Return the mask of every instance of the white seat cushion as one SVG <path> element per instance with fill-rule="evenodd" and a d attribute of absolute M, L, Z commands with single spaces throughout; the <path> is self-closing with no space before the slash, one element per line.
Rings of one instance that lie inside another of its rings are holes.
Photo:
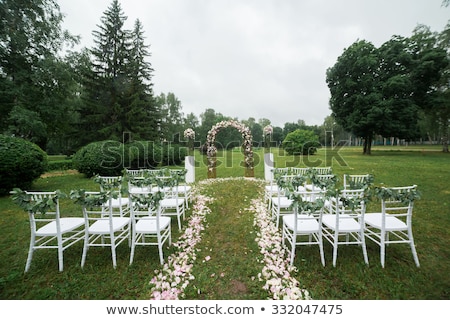
<path fill-rule="evenodd" d="M 341 216 L 340 214 L 339 225 L 339 231 L 342 232 L 356 232 L 360 230 L 360 225 L 356 220 L 352 218 L 347 218 L 350 216 L 348 215 L 342 214 Z M 322 223 L 327 227 L 333 230 L 336 230 L 336 225 L 337 215 L 333 214 L 324 214 L 322 217 Z"/>
<path fill-rule="evenodd" d="M 278 206 L 278 205 L 282 208 L 287 208 L 291 206 L 293 202 L 294 201 L 286 197 L 272 197 L 272 202 L 274 206 Z"/>
<path fill-rule="evenodd" d="M 157 229 L 156 220 L 156 218 L 143 218 L 139 220 L 138 220 L 135 226 L 135 231 L 138 233 L 156 233 Z M 167 228 L 171 221 L 170 217 L 160 217 L 160 230 Z"/>
<path fill-rule="evenodd" d="M 319 224 L 317 220 L 315 219 L 297 219 L 297 233 L 314 233 L 319 231 Z M 294 230 L 294 222 L 295 224 L 294 214 L 291 214 L 283 216 L 283 222 L 290 230 Z"/>
<path fill-rule="evenodd" d="M 65 233 L 76 229 L 85 224 L 84 219 L 85 218 L 61 218 L 60 221 L 61 233 Z M 55 235 L 57 234 L 56 225 L 56 221 L 53 221 L 43 226 L 36 231 L 36 235 L 41 236 L 48 236 Z"/>
<path fill-rule="evenodd" d="M 104 219 L 106 220 L 99 220 L 93 223 L 89 228 L 89 233 L 94 234 L 109 234 L 110 232 L 109 223 L 109 219 Z M 115 231 L 119 230 L 124 227 L 130 222 L 130 218 L 126 217 L 113 217 L 112 220 L 113 227 L 113 231 Z"/>
<path fill-rule="evenodd" d="M 387 214 L 385 220 L 386 218 L 385 225 L 385 231 L 395 231 L 406 230 L 408 226 L 404 222 L 397 218 L 389 215 L 390 214 Z M 370 226 L 379 229 L 383 228 L 382 227 L 382 213 L 369 213 L 365 215 L 365 223 Z"/>

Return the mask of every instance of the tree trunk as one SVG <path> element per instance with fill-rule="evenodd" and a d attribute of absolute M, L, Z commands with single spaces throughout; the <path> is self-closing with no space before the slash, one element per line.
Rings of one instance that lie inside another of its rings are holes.
<path fill-rule="evenodd" d="M 366 136 L 364 139 L 363 150 L 363 154 L 365 155 L 369 155 L 371 154 L 372 136 Z"/>

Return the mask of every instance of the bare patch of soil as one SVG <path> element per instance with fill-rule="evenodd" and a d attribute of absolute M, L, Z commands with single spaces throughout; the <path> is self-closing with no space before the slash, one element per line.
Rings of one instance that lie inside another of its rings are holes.
<path fill-rule="evenodd" d="M 78 171 L 73 169 L 69 169 L 71 170 L 55 171 L 47 172 L 41 175 L 41 178 L 45 178 L 58 176 L 71 175 L 78 174 Z"/>
<path fill-rule="evenodd" d="M 234 279 L 230 281 L 230 291 L 234 294 L 240 294 L 247 293 L 248 291 L 248 289 L 246 285 L 242 282 L 238 280 Z"/>

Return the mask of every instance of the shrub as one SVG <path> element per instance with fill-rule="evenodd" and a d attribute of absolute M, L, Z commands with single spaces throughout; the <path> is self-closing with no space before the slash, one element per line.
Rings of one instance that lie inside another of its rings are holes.
<path fill-rule="evenodd" d="M 36 179 L 47 170 L 48 164 L 47 154 L 39 147 L 35 144 L 21 138 L 13 137 L 5 135 L 0 135 L 0 194 L 7 194 L 11 189 L 15 187 L 23 189 L 27 189 L 31 187 L 33 181 Z"/>
<path fill-rule="evenodd" d="M 124 146 L 124 167 L 131 169 L 151 169 L 157 167 L 161 163 L 162 159 L 162 150 L 160 144 L 155 143 L 151 141 L 134 141 Z"/>
<path fill-rule="evenodd" d="M 313 131 L 307 130 L 302 130 L 298 129 L 294 131 L 287 134 L 282 144 L 282 148 L 290 155 L 300 155 L 298 154 L 307 155 L 312 155 L 316 153 L 318 147 L 320 147 L 319 138 Z"/>
<path fill-rule="evenodd" d="M 73 165 L 72 160 L 58 160 L 54 161 L 49 161 L 48 166 L 48 171 L 65 170 L 73 169 Z"/>
<path fill-rule="evenodd" d="M 97 174 L 107 176 L 116 176 L 122 174 L 123 166 L 123 154 L 124 150 L 123 145 L 121 142 L 110 140 L 104 140 L 106 141 L 93 142 L 83 147 L 76 152 L 72 160 L 74 168 L 88 177 L 91 177 Z"/>

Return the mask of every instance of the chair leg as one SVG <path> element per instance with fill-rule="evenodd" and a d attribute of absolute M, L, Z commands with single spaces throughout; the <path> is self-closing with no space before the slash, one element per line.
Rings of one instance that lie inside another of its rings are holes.
<path fill-rule="evenodd" d="M 370 264 L 369 263 L 368 260 L 368 256 L 367 251 L 365 239 L 364 235 L 362 235 L 360 234 L 361 243 L 362 247 L 364 260 L 366 265 Z"/>
<path fill-rule="evenodd" d="M 89 244 L 89 237 L 87 234 L 85 237 L 83 250 L 81 264 L 81 268 L 83 268 L 85 263 L 87 253 Z"/>
<path fill-rule="evenodd" d="M 33 255 L 34 249 L 34 237 L 31 241 L 28 254 L 27 260 L 25 268 L 25 273 L 29 271 Z"/>
<path fill-rule="evenodd" d="M 410 245 L 414 260 L 417 267 L 420 267 L 420 265 L 418 257 L 415 246 L 414 241 L 411 237 L 411 240 Z"/>
<path fill-rule="evenodd" d="M 129 264 L 131 265 L 133 261 L 134 257 L 135 247 L 136 235 L 133 233 L 131 241 L 131 250 Z"/>
<path fill-rule="evenodd" d="M 333 267 L 337 266 L 336 265 L 338 250 L 338 238 L 337 234 L 335 234 L 333 246 Z"/>
<path fill-rule="evenodd" d="M 158 243 L 158 247 L 160 260 L 160 264 L 163 265 L 164 263 L 163 253 L 161 240 L 159 238 Z"/>
<path fill-rule="evenodd" d="M 59 271 L 62 272 L 63 270 L 63 250 L 61 245 L 59 245 L 58 248 L 58 257 L 59 267 Z"/>
<path fill-rule="evenodd" d="M 322 264 L 325 268 L 325 262 L 324 253 L 322 237 L 320 234 L 319 239 L 319 246 L 321 261 Z"/>
<path fill-rule="evenodd" d="M 115 241 L 111 240 L 111 252 L 112 256 L 113 268 L 115 269 L 117 264 L 116 261 L 116 250 Z"/>
<path fill-rule="evenodd" d="M 381 237 L 380 242 L 380 260 L 382 268 L 384 268 L 385 264 L 385 237 L 386 237 L 385 233 L 382 232 L 380 236 Z"/>
<path fill-rule="evenodd" d="M 333 248 L 333 267 L 337 266 L 336 265 L 337 255 L 337 244 L 335 244 Z"/>

